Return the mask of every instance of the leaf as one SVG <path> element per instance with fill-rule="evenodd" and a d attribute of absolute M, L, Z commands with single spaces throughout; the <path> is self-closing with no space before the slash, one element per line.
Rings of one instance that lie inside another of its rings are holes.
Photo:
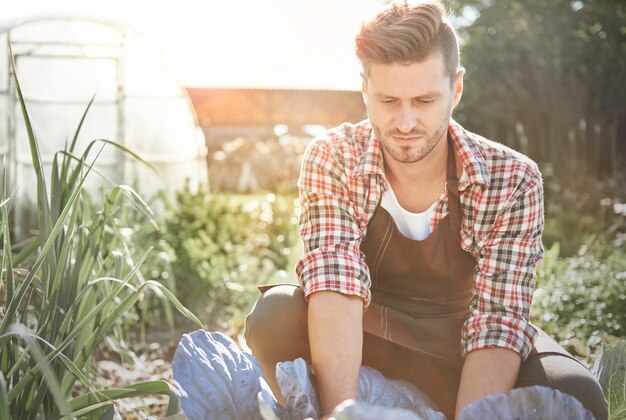
<path fill-rule="evenodd" d="M 149 206 L 133 188 L 127 185 L 117 185 L 111 192 L 107 198 L 108 203 L 115 203 L 119 195 L 122 194 L 126 195 L 129 198 L 132 205 L 145 216 L 155 229 L 159 229 L 158 225 L 155 220 L 153 211 Z"/>
<path fill-rule="evenodd" d="M 603 390 L 605 396 L 609 404 L 609 409 L 610 417 L 615 419 L 620 418 L 626 414 L 626 339 L 623 339 L 613 345 L 603 346 L 592 370 L 599 382 Z"/>
<path fill-rule="evenodd" d="M 174 388 L 164 380 L 158 380 L 156 381 L 148 381 L 126 386 L 123 388 L 113 388 L 100 391 L 96 393 L 91 392 L 75 398 L 69 401 L 69 405 L 73 411 L 71 415 L 76 415 L 76 411 L 89 407 L 96 403 L 101 403 L 103 399 L 112 400 L 127 398 L 149 394 L 159 394 L 168 395 L 172 398 L 177 399 Z"/>
<path fill-rule="evenodd" d="M 62 212 L 48 236 L 42 241 L 43 245 L 39 254 L 28 275 L 17 290 L 15 298 L 11 300 L 5 314 L 5 317 L 0 325 L 0 335 L 5 331 L 8 325 L 8 320 L 13 317 L 24 296 L 29 288 L 36 274 L 41 267 L 47 257 L 48 252 L 54 244 L 56 238 L 63 226 L 65 220 L 79 196 L 82 187 L 86 178 L 86 174 L 80 181 L 78 189 L 74 190 Z"/>
<path fill-rule="evenodd" d="M 19 324 L 14 324 L 9 328 L 9 333 L 14 333 L 20 336 L 27 344 L 27 349 L 38 364 L 48 385 L 48 389 L 52 395 L 58 409 L 61 414 L 65 415 L 70 413 L 70 407 L 61 391 L 61 387 L 58 379 L 52 369 L 43 352 L 39 347 L 32 333 L 24 326 Z M 15 387 L 9 394 L 9 400 L 11 400 L 10 396 L 15 394 Z"/>
<path fill-rule="evenodd" d="M 11 44 L 10 37 L 7 37 L 8 48 L 13 76 L 20 106 L 24 120 L 29 142 L 31 157 L 37 180 L 37 201 L 38 201 L 40 236 L 42 244 L 45 238 L 49 236 L 50 230 L 50 214 L 42 162 L 38 144 L 34 134 L 17 75 L 16 66 Z"/>
<path fill-rule="evenodd" d="M 76 160 L 78 163 L 86 168 L 89 166 L 83 159 L 76 156 L 71 153 L 66 151 L 61 150 L 55 153 L 55 157 L 58 155 L 62 155 L 69 160 Z M 109 183 L 111 185 L 116 185 L 115 181 L 114 181 L 104 173 L 100 171 L 96 168 L 92 168 L 91 171 L 93 172 Z M 64 177 L 60 179 L 65 179 Z"/>
<path fill-rule="evenodd" d="M 87 157 L 92 146 L 99 142 L 103 142 L 104 144 L 108 144 L 117 148 L 129 154 L 139 161 L 148 166 L 156 175 L 161 175 L 159 170 L 153 165 L 131 149 L 119 142 L 114 140 L 101 138 L 92 141 L 87 147 L 83 155 L 84 159 Z"/>
<path fill-rule="evenodd" d="M 163 285 L 156 281 L 152 280 L 148 280 L 142 287 L 147 286 L 159 289 L 174 305 L 182 314 L 196 324 L 200 328 L 204 328 L 202 322 L 188 309 L 178 300 L 172 292 Z"/>
<path fill-rule="evenodd" d="M 96 95 L 97 94 L 94 94 L 89 102 L 82 115 L 79 123 L 75 131 L 71 144 L 70 143 L 69 153 L 73 153 L 77 140 L 78 136 L 83 124 L 87 114 L 93 103 L 95 99 Z"/>
<path fill-rule="evenodd" d="M 10 419 L 9 410 L 8 390 L 5 378 L 0 370 L 0 418 L 5 419 Z"/>

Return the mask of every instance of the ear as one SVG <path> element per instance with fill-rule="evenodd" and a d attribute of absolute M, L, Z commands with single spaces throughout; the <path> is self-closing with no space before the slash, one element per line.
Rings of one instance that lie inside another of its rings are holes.
<path fill-rule="evenodd" d="M 460 101 L 463 91 L 463 80 L 465 69 L 461 67 L 456 71 L 455 78 L 453 85 L 453 88 L 452 109 L 456 107 Z"/>
<path fill-rule="evenodd" d="M 367 81 L 363 73 L 361 73 L 362 83 L 362 90 L 361 88 L 364 103 L 367 105 Z"/>

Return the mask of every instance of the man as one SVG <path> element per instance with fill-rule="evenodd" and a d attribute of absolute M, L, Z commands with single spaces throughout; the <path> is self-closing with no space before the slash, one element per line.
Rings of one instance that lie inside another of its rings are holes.
<path fill-rule="evenodd" d="M 280 397 L 274 378 L 275 363 L 304 356 L 314 367 L 323 413 L 328 414 L 343 400 L 357 398 L 358 369 L 362 363 L 379 369 L 388 377 L 409 380 L 427 394 L 447 416 L 458 416 L 465 405 L 486 396 L 536 384 L 555 387 L 578 398 L 598 418 L 606 418 L 606 404 L 600 388 L 589 372 L 552 340 L 529 323 L 529 310 L 535 283 L 535 270 L 542 257 L 543 195 L 541 175 L 535 163 L 519 153 L 465 130 L 450 117 L 462 97 L 464 69 L 460 68 L 457 38 L 440 2 L 432 1 L 416 5 L 393 4 L 363 26 L 356 39 L 356 53 L 362 64 L 363 94 L 369 119 L 357 124 L 345 124 L 312 141 L 304 157 L 299 183 L 301 207 L 300 231 L 306 251 L 297 268 L 300 287 L 280 286 L 264 292 L 247 320 L 247 340 L 273 390 Z"/>

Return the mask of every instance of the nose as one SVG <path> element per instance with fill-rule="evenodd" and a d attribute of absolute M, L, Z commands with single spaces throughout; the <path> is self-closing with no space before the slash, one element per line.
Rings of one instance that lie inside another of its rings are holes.
<path fill-rule="evenodd" d="M 396 126 L 399 131 L 406 134 L 412 131 L 416 126 L 416 118 L 413 111 L 414 111 L 412 106 L 408 104 L 402 104 L 399 108 L 396 117 Z"/>

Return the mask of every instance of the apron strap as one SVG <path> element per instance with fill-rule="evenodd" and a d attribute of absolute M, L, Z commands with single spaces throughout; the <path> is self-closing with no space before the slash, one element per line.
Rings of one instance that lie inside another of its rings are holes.
<path fill-rule="evenodd" d="M 459 185 L 459 181 L 456 175 L 456 164 L 454 146 L 451 136 L 448 132 L 447 140 L 448 144 L 447 175 L 446 190 L 448 194 L 448 210 L 454 226 L 460 231 L 461 223 L 462 220 L 460 206 L 460 199 L 458 187 Z"/>

